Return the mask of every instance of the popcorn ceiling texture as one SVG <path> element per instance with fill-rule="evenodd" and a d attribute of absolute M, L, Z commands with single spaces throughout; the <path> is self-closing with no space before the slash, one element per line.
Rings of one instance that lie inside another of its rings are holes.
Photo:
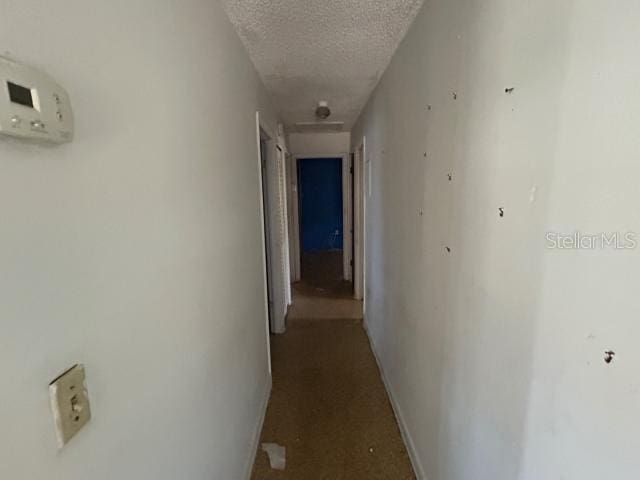
<path fill-rule="evenodd" d="M 424 0 L 221 0 L 228 15 L 237 30 L 266 86 L 273 97 L 285 124 L 291 126 L 297 122 L 315 121 L 314 111 L 318 100 L 327 100 L 333 112 L 330 121 L 345 121 L 345 129 L 350 129 L 390 60 L 397 47 L 420 8 Z"/>

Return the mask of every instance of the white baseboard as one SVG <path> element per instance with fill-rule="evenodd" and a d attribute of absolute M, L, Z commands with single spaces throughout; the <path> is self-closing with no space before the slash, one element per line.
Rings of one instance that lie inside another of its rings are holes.
<path fill-rule="evenodd" d="M 382 380 L 386 390 L 404 442 L 407 449 L 414 472 L 418 480 L 428 480 L 420 461 L 412 438 L 399 405 L 397 402 L 393 391 L 384 370 L 377 352 L 375 343 L 368 328 L 367 322 L 363 320 L 363 325 L 380 372 Z"/>
<path fill-rule="evenodd" d="M 272 378 L 269 374 L 266 387 L 263 396 L 257 424 L 256 424 L 253 436 L 251 447 L 245 468 L 245 474 L 243 478 L 247 480 L 251 480 L 250 479 L 257 454 L 262 431 L 272 387 Z"/>

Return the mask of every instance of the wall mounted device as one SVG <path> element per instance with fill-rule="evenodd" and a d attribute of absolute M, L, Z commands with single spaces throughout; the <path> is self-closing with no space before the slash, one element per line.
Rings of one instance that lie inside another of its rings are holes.
<path fill-rule="evenodd" d="M 315 111 L 316 116 L 322 120 L 326 120 L 331 114 L 331 111 L 328 105 L 328 101 L 319 101 L 317 107 Z"/>
<path fill-rule="evenodd" d="M 6 135 L 30 141 L 56 144 L 70 142 L 73 138 L 74 129 L 72 108 L 66 91 L 45 73 L 35 68 L 20 64 L 0 56 L 0 133 Z"/>
<path fill-rule="evenodd" d="M 54 417 L 58 447 L 62 448 L 91 420 L 91 411 L 85 379 L 85 371 L 83 365 L 78 364 L 66 371 L 49 384 L 51 406 Z"/>

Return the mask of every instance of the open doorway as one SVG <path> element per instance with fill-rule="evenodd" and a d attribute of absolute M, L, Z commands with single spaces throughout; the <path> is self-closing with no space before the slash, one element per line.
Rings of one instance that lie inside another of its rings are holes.
<path fill-rule="evenodd" d="M 300 243 L 301 282 L 297 287 L 316 295 L 339 296 L 350 296 L 352 292 L 352 283 L 345 279 L 344 261 L 345 227 L 345 209 L 343 167 L 344 157 L 300 157 L 297 162 L 299 231 Z"/>

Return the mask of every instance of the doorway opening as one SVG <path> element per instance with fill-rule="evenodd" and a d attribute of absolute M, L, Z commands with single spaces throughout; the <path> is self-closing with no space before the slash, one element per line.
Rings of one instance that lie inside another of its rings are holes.
<path fill-rule="evenodd" d="M 344 264 L 345 224 L 349 224 L 345 216 L 343 157 L 314 157 L 308 158 L 300 157 L 297 162 L 299 231 L 301 274 L 301 281 L 297 288 L 315 295 L 348 297 L 352 295 L 352 283 L 346 279 Z"/>

